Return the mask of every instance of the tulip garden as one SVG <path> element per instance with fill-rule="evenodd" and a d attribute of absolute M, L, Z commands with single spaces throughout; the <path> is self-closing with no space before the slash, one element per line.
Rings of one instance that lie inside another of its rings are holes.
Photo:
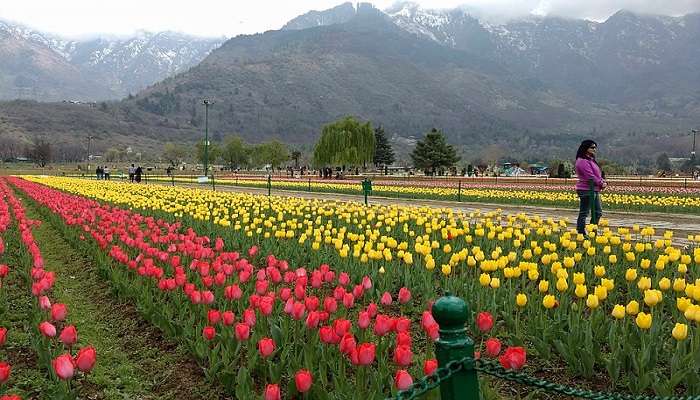
<path fill-rule="evenodd" d="M 100 350 L 78 340 L 81 327 L 71 326 L 71 310 L 53 298 L 52 285 L 61 270 L 45 270 L 42 260 L 42 245 L 31 236 L 38 224 L 51 224 L 71 247 L 91 260 L 97 275 L 113 289 L 109 294 L 136 305 L 141 317 L 184 347 L 203 369 L 205 382 L 220 386 L 230 399 L 384 399 L 438 369 L 433 350 L 441 329 L 431 313 L 432 303 L 447 291 L 463 298 L 471 310 L 467 330 L 476 343 L 477 357 L 495 359 L 506 369 L 522 370 L 535 376 L 579 387 L 628 393 L 665 395 L 700 394 L 700 275 L 700 235 L 689 236 L 683 247 L 669 231 L 658 232 L 652 227 L 609 228 L 604 220 L 589 229 L 588 236 L 577 234 L 570 221 L 497 213 L 459 212 L 446 208 L 389 206 L 221 192 L 174 187 L 51 177 L 11 177 L 0 180 L 0 253 L 9 260 L 0 266 L 0 277 L 21 273 L 32 300 L 29 322 L 38 369 L 53 382 L 51 398 L 80 398 L 93 367 L 100 362 Z M 529 394 L 529 390 L 481 377 L 484 398 L 506 398 Z M 1 362 L 2 399 L 22 398 L 13 388 L 12 364 Z M 41 222 L 25 217 L 27 206 L 41 215 Z M 439 398 L 435 390 L 425 398 Z M 0 344 L 6 340 L 0 329 Z"/>

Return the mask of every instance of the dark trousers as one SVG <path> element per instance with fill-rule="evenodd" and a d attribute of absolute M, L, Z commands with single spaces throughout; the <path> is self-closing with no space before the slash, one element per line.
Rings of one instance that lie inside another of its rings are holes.
<path fill-rule="evenodd" d="M 591 198 L 590 191 L 577 191 L 580 201 L 579 215 L 577 221 L 577 229 L 578 233 L 585 234 L 586 219 L 591 211 L 591 202 L 594 202 L 595 206 L 595 211 L 591 218 L 591 224 L 597 224 L 602 215 L 602 206 L 599 192 L 594 192 L 593 198 Z"/>

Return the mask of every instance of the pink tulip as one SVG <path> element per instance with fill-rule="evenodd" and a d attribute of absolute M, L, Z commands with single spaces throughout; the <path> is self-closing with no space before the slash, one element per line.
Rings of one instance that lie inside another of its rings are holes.
<path fill-rule="evenodd" d="M 265 389 L 264 396 L 264 400 L 281 400 L 281 392 L 278 384 L 268 384 Z"/>
<path fill-rule="evenodd" d="M 65 345 L 69 347 L 73 346 L 77 341 L 77 331 L 74 325 L 69 325 L 64 328 L 59 336 L 59 340 Z"/>
<path fill-rule="evenodd" d="M 436 359 L 429 359 L 424 362 L 423 371 L 426 376 L 431 375 L 433 374 L 438 367 L 438 363 Z"/>
<path fill-rule="evenodd" d="M 51 317 L 53 321 L 61 321 L 65 320 L 67 313 L 67 307 L 66 305 L 62 303 L 57 303 L 59 304 L 53 304 L 51 307 Z"/>
<path fill-rule="evenodd" d="M 307 370 L 303 369 L 298 371 L 295 375 L 295 383 L 297 390 L 301 393 L 308 392 L 312 384 L 312 374 Z"/>
<path fill-rule="evenodd" d="M 381 295 L 380 303 L 385 306 L 391 305 L 393 301 L 391 294 L 388 292 L 384 292 L 382 296 Z"/>
<path fill-rule="evenodd" d="M 216 329 L 212 326 L 205 326 L 202 331 L 202 335 L 205 340 L 209 341 L 214 339 L 216 335 Z"/>
<path fill-rule="evenodd" d="M 407 371 L 403 370 L 399 370 L 396 374 L 394 380 L 395 385 L 399 391 L 408 389 L 413 384 L 413 380 L 411 376 Z"/>
<path fill-rule="evenodd" d="M 485 333 L 491 330 L 494 324 L 494 320 L 491 314 L 487 312 L 480 312 L 476 318 L 476 323 L 477 327 L 481 332 Z"/>
<path fill-rule="evenodd" d="M 274 351 L 275 349 L 275 343 L 273 339 L 269 338 L 262 338 L 258 343 L 258 350 L 262 357 L 267 357 L 271 355 Z"/>
<path fill-rule="evenodd" d="M 39 330 L 42 335 L 46 337 L 54 337 L 56 334 L 56 327 L 48 321 L 44 321 L 39 324 Z"/>
<path fill-rule="evenodd" d="M 485 343 L 485 352 L 487 356 L 492 357 L 496 357 L 500 354 L 501 350 L 501 344 L 499 340 L 495 338 L 489 338 Z"/>
<path fill-rule="evenodd" d="M 75 357 L 74 362 L 78 369 L 83 372 L 89 372 L 94 367 L 96 360 L 96 351 L 92 346 L 88 346 L 81 349 Z"/>
<path fill-rule="evenodd" d="M 9 378 L 11 373 L 11 366 L 5 362 L 0 362 L 0 384 L 4 384 Z"/>
<path fill-rule="evenodd" d="M 56 375 L 62 380 L 67 380 L 72 378 L 74 374 L 74 369 L 73 360 L 70 354 L 66 353 L 59 356 L 52 360 L 53 369 Z"/>
<path fill-rule="evenodd" d="M 0 346 L 2 346 L 5 344 L 6 340 L 7 329 L 3 327 L 1 327 L 0 330 Z"/>
<path fill-rule="evenodd" d="M 242 341 L 247 340 L 250 336 L 250 326 L 246 324 L 242 323 L 237 323 L 235 326 L 234 331 L 235 329 L 235 335 L 238 341 Z"/>
<path fill-rule="evenodd" d="M 399 303 L 404 304 L 408 303 L 411 299 L 411 295 L 410 291 L 406 287 L 402 287 L 399 291 L 398 298 Z"/>
<path fill-rule="evenodd" d="M 408 346 L 401 345 L 396 347 L 394 353 L 394 362 L 401 367 L 405 367 L 411 365 L 412 361 L 413 354 L 411 350 Z"/>

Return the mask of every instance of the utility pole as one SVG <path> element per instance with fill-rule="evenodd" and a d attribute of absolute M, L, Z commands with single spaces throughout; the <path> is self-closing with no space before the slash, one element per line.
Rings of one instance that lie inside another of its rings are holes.
<path fill-rule="evenodd" d="M 211 103 L 207 98 L 202 101 L 205 107 L 205 141 L 204 146 L 205 144 L 204 153 L 204 176 L 208 176 L 208 148 L 209 144 L 208 137 L 208 108 Z"/>
<path fill-rule="evenodd" d="M 691 131 L 693 135 L 693 144 L 691 154 L 691 160 L 694 161 L 695 161 L 696 157 L 696 150 L 695 152 L 696 146 L 695 148 L 696 142 L 696 135 L 698 132 L 698 130 L 694 129 L 691 130 Z"/>

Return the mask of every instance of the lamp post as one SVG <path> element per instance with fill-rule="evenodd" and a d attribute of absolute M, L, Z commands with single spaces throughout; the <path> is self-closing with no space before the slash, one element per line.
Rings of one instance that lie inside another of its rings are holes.
<path fill-rule="evenodd" d="M 208 99 L 203 99 L 202 103 L 205 107 L 205 141 L 204 146 L 205 144 L 204 151 L 204 176 L 207 176 L 208 172 L 208 147 L 209 143 L 208 138 L 208 108 L 211 103 Z"/>
<path fill-rule="evenodd" d="M 695 147 L 696 141 L 696 135 L 698 132 L 698 130 L 694 129 L 691 130 L 691 131 L 693 135 L 693 144 L 691 154 L 691 160 L 694 161 L 695 161 L 696 155 Z"/>
<path fill-rule="evenodd" d="M 93 136 L 92 135 L 88 135 L 87 139 L 88 139 L 87 153 L 86 164 L 86 168 L 85 172 L 86 174 L 89 173 L 90 149 L 91 145 L 91 141 L 93 138 Z"/>

